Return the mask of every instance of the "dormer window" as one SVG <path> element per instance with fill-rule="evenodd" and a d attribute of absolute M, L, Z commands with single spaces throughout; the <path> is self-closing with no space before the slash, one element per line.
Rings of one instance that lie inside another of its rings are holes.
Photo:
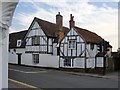
<path fill-rule="evenodd" d="M 68 49 L 75 49 L 76 47 L 76 40 L 69 40 L 68 43 Z"/>
<path fill-rule="evenodd" d="M 17 47 L 20 47 L 22 43 L 22 40 L 17 40 Z"/>

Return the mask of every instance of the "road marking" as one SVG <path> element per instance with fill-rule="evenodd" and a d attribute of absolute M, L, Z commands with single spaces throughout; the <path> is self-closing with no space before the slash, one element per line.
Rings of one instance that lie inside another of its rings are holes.
<path fill-rule="evenodd" d="M 10 67 L 8 70 L 16 71 L 16 72 L 27 73 L 24 71 L 14 69 L 10 69 Z"/>
<path fill-rule="evenodd" d="M 43 73 L 48 71 L 38 71 L 36 72 L 25 72 L 28 73 Z"/>
<path fill-rule="evenodd" d="M 22 82 L 18 81 L 8 78 L 8 80 L 15 83 L 20 84 L 27 87 L 32 88 L 34 88 L 38 90 L 38 87 L 33 86 Z"/>
<path fill-rule="evenodd" d="M 23 71 L 15 69 L 10 69 L 9 67 L 9 70 L 16 71 L 16 72 L 27 73 L 27 74 L 32 73 L 43 73 L 48 71 L 42 71 L 30 72 Z"/>

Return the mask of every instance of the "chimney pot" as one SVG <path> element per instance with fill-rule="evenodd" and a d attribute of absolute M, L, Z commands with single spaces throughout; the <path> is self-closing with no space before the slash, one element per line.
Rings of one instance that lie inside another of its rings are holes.
<path fill-rule="evenodd" d="M 58 15 L 60 15 L 60 12 L 58 12 Z"/>

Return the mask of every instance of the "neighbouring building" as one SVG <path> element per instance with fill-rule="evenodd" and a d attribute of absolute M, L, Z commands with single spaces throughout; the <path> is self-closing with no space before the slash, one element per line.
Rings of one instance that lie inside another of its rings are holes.
<path fill-rule="evenodd" d="M 10 34 L 9 47 L 9 63 L 20 64 L 34 66 L 47 67 L 60 68 L 82 68 L 82 69 L 99 67 L 103 67 L 103 59 L 102 57 L 98 58 L 98 52 L 97 43 L 103 40 L 104 39 L 95 33 L 85 29 L 75 26 L 75 23 L 74 18 L 71 13 L 71 16 L 70 14 L 69 28 L 63 26 L 63 17 L 59 12 L 56 16 L 56 23 L 52 23 L 35 17 L 30 26 L 28 29 L 28 30 Z"/>

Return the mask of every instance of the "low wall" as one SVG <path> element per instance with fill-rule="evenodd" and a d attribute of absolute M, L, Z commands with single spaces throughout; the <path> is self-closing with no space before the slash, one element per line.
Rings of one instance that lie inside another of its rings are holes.
<path fill-rule="evenodd" d="M 59 68 L 59 56 L 54 56 L 46 54 L 39 54 L 39 62 L 40 63 L 36 64 L 33 63 L 32 54 L 27 54 L 26 53 L 25 58 L 26 59 L 22 60 L 22 64 L 25 65 L 35 66 L 42 67 L 46 67 Z"/>

